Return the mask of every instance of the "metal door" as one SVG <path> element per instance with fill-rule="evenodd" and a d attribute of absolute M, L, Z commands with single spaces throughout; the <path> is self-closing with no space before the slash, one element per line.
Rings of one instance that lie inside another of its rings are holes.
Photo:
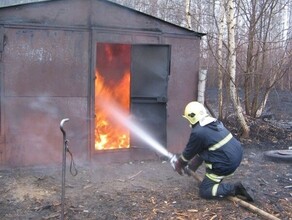
<path fill-rule="evenodd" d="M 132 45 L 131 58 L 131 113 L 134 118 L 142 128 L 146 132 L 162 145 L 166 147 L 166 127 L 167 111 L 166 107 L 167 101 L 167 88 L 170 69 L 170 47 L 166 45 Z M 148 144 L 132 132 L 131 135 L 131 147 L 147 147 Z"/>

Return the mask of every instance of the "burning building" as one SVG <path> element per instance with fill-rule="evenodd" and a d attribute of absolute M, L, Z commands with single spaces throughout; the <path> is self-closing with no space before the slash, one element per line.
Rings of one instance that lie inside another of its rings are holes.
<path fill-rule="evenodd" d="M 61 161 L 62 136 L 58 125 L 63 118 L 71 119 L 66 125 L 70 150 L 81 159 L 88 161 L 123 161 L 147 159 L 155 157 L 155 153 L 139 137 L 113 117 L 107 106 L 111 103 L 115 103 L 123 113 L 135 119 L 143 129 L 168 150 L 174 152 L 180 152 L 189 134 L 187 123 L 181 116 L 186 103 L 195 99 L 199 65 L 199 50 L 200 40 L 203 35 L 161 20 L 126 7 L 104 0 L 49 0 L 35 3 L 12 5 L 0 8 L 0 77 L 1 81 L 0 132 L 0 165 L 5 166 L 22 166 L 51 164 Z"/>

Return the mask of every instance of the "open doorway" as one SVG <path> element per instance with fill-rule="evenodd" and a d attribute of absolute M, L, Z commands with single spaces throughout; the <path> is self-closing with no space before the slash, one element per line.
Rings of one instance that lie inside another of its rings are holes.
<path fill-rule="evenodd" d="M 137 45 L 123 44 L 97 43 L 96 48 L 95 90 L 95 140 L 94 148 L 96 152 L 107 150 L 111 150 L 144 147 L 147 145 L 111 116 L 110 112 L 101 106 L 107 102 L 115 102 L 123 112 L 130 115 L 143 129 L 164 146 L 166 146 L 167 94 L 167 86 L 169 73 L 170 59 L 170 50 L 169 46 L 163 45 Z"/>
<path fill-rule="evenodd" d="M 105 102 L 116 102 L 125 112 L 129 113 L 130 105 L 130 45 L 120 44 L 110 44 L 98 43 L 96 47 L 96 60 L 95 83 L 95 150 L 103 150 L 114 149 L 129 148 L 130 144 L 130 134 L 128 130 L 112 118 L 108 111 L 100 106 Z"/>

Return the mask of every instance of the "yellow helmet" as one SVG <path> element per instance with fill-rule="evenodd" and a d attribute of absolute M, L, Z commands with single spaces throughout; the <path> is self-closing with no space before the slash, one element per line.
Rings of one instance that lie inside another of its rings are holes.
<path fill-rule="evenodd" d="M 186 105 L 185 110 L 183 116 L 185 118 L 189 121 L 191 125 L 193 125 L 197 123 L 200 120 L 208 115 L 207 111 L 203 104 L 200 103 L 195 101 L 192 101 Z"/>

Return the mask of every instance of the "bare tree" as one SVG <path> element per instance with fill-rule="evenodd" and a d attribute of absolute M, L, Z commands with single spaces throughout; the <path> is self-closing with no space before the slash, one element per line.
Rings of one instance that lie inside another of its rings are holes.
<path fill-rule="evenodd" d="M 289 42 L 291 42 L 291 34 L 292 16 L 291 2 L 284 0 L 239 0 L 235 1 L 237 10 L 235 14 L 239 21 L 236 26 L 236 61 L 237 61 L 235 85 L 239 88 L 243 85 L 244 93 L 243 102 L 246 116 L 259 117 L 264 110 L 270 91 L 280 83 L 283 89 L 282 82 L 285 81 L 287 89 L 291 83 L 289 78 L 291 74 L 291 68 L 289 64 L 291 61 L 291 45 L 289 48 Z M 229 89 L 228 80 L 224 83 L 224 77 L 228 72 L 224 62 L 224 56 L 229 53 L 227 39 L 224 32 L 220 26 L 220 11 L 218 5 L 213 7 L 213 18 L 217 32 L 211 30 L 216 30 L 212 27 L 208 33 L 208 41 L 209 49 L 216 63 L 217 63 L 213 71 L 208 71 L 208 79 L 209 85 L 216 79 L 218 79 L 218 86 L 219 92 L 218 96 L 219 104 L 219 116 L 223 115 L 221 106 L 229 106 L 224 102 L 228 102 L 227 94 L 223 95 L 222 91 L 225 83 Z M 218 4 L 224 1 L 213 1 Z M 210 56 L 207 62 L 211 62 Z M 221 73 L 223 77 L 221 81 Z M 216 19 L 219 18 L 219 23 Z"/>
<path fill-rule="evenodd" d="M 227 5 L 227 16 L 228 38 L 228 47 L 229 51 L 228 62 L 228 69 L 230 76 L 230 93 L 233 106 L 236 112 L 237 117 L 241 126 L 243 130 L 242 137 L 246 138 L 247 137 L 249 136 L 249 131 L 250 131 L 249 127 L 246 122 L 244 117 L 242 108 L 237 94 L 235 81 L 236 83 L 236 60 L 235 35 L 235 31 L 236 21 L 234 16 L 235 12 L 235 5 L 233 0 L 228 0 Z"/>
<path fill-rule="evenodd" d="M 223 61 L 223 57 L 222 53 L 223 47 L 223 38 L 225 10 L 224 5 L 224 1 L 219 1 L 219 17 L 218 36 L 218 48 L 217 52 L 218 60 L 218 110 L 219 112 L 218 117 L 221 121 L 223 118 L 223 82 L 223 65 L 224 67 Z"/>
<path fill-rule="evenodd" d="M 244 89 L 245 93 L 244 98 L 246 114 L 255 117 L 259 117 L 262 113 L 264 109 L 270 92 L 276 84 L 288 71 L 286 71 L 289 54 L 287 50 L 286 40 L 283 37 L 282 17 L 285 6 L 289 2 L 278 0 L 268 0 L 264 1 L 258 0 L 253 0 L 249 1 L 239 1 L 238 5 L 241 13 L 241 17 L 245 21 L 244 26 L 247 27 L 248 37 L 246 40 L 247 49 L 243 50 L 243 56 L 247 58 L 244 60 L 238 61 L 244 76 Z M 277 69 L 273 64 L 277 64 Z M 245 41 L 243 37 L 241 41 Z"/>
<path fill-rule="evenodd" d="M 186 17 L 187 27 L 188 29 L 192 29 L 191 14 L 190 10 L 191 8 L 191 0 L 186 0 L 186 4 L 185 2 L 186 8 Z"/>

